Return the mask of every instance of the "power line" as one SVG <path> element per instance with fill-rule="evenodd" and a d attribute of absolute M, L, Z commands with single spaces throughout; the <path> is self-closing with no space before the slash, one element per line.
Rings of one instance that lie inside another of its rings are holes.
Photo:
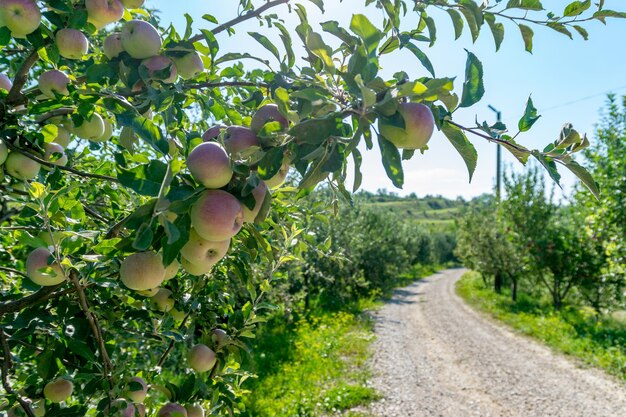
<path fill-rule="evenodd" d="M 625 85 L 615 88 L 599 93 L 588 96 L 571 101 L 550 107 L 539 110 L 540 113 L 544 113 L 544 112 L 564 107 L 584 101 L 601 96 L 607 95 L 607 94 L 624 89 L 626 89 L 626 85 Z"/>

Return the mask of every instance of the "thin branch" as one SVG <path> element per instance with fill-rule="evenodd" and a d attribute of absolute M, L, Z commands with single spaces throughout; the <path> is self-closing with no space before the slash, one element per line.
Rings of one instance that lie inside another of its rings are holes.
<path fill-rule="evenodd" d="M 15 274 L 17 274 L 22 276 L 28 278 L 27 274 L 26 274 L 23 272 L 12 268 L 1 266 L 0 267 L 0 271 L 9 272 Z"/>
<path fill-rule="evenodd" d="M 95 314 L 90 309 L 84 289 L 75 270 L 69 272 L 69 278 L 76 290 L 81 308 L 86 316 L 92 329 L 92 333 L 96 340 L 98 345 L 104 368 L 104 376 L 109 380 L 109 392 L 113 385 L 111 374 L 113 367 L 107 351 L 101 327 Z"/>
<path fill-rule="evenodd" d="M 226 30 L 240 23 L 253 18 L 259 16 L 268 10 L 279 5 L 288 3 L 291 0 L 274 0 L 268 2 L 262 6 L 256 9 L 250 11 L 218 26 L 211 31 L 214 35 Z M 200 34 L 189 39 L 190 42 L 195 42 L 200 41 L 204 39 L 204 35 Z"/>
<path fill-rule="evenodd" d="M 35 417 L 35 415 L 29 404 L 12 388 L 9 382 L 9 372 L 12 366 L 10 348 L 4 330 L 0 328 L 0 344 L 2 345 L 3 355 L 3 359 L 1 368 L 2 374 L 2 385 L 6 393 L 10 395 L 14 395 L 28 417 Z"/>
<path fill-rule="evenodd" d="M 51 110 L 38 118 L 37 119 L 37 123 L 42 124 L 43 124 L 48 120 L 57 116 L 64 116 L 73 114 L 76 110 L 72 108 L 67 107 L 67 108 L 63 107 L 65 108 L 60 108 Z"/>
<path fill-rule="evenodd" d="M 61 297 L 74 291 L 74 289 L 68 289 L 56 291 L 65 284 L 64 283 L 54 286 L 43 287 L 38 291 L 26 297 L 18 299 L 14 301 L 0 303 L 0 315 L 17 312 L 29 307 L 39 304 L 48 300 Z"/>
<path fill-rule="evenodd" d="M 25 150 L 14 145 L 8 141 L 5 141 L 6 145 L 12 150 L 16 151 L 22 154 L 32 160 L 42 165 L 52 168 L 58 168 L 61 170 L 69 172 L 75 175 L 80 176 L 86 178 L 91 178 L 105 180 L 112 182 L 119 183 L 119 181 L 117 178 L 109 176 L 97 174 L 93 174 L 77 170 L 73 168 L 52 163 L 53 162 L 46 161 L 36 156 Z"/>
<path fill-rule="evenodd" d="M 228 87 L 250 87 L 267 88 L 270 86 L 265 83 L 243 82 L 239 82 L 236 81 L 232 82 L 206 82 L 202 83 L 190 84 L 184 86 L 193 89 L 211 88 Z"/>
<path fill-rule="evenodd" d="M 167 348 L 162 355 L 157 363 L 157 366 L 160 367 L 163 365 L 167 357 L 173 349 L 175 342 L 174 340 L 171 340 Z M 178 330 L 181 330 L 185 325 L 187 321 L 191 314 L 191 309 L 184 318 L 183 320 L 178 327 Z"/>
<path fill-rule="evenodd" d="M 16 75 L 14 80 L 13 85 L 7 97 L 6 102 L 12 104 L 17 103 L 22 96 L 21 91 L 27 81 L 27 77 L 30 70 L 37 61 L 39 57 L 37 50 L 33 50 L 28 56 L 18 71 Z"/>
<path fill-rule="evenodd" d="M 101 222 L 106 224 L 110 223 L 110 221 L 104 217 L 94 209 L 89 206 L 85 204 L 83 204 L 84 211 L 88 214 Z"/>
<path fill-rule="evenodd" d="M 446 122 L 462 130 L 473 134 L 489 141 L 495 143 L 508 146 L 517 150 L 524 153 L 531 153 L 530 150 L 518 145 L 499 138 L 495 138 L 483 133 L 475 131 L 473 128 L 468 128 L 452 121 L 453 120 L 446 120 Z"/>

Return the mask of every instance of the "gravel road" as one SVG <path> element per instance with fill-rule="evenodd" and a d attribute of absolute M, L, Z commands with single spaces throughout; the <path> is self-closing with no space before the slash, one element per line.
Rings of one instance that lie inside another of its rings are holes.
<path fill-rule="evenodd" d="M 472 310 L 455 294 L 454 284 L 465 271 L 460 268 L 439 273 L 396 292 L 392 300 L 375 314 L 377 339 L 374 344 L 372 385 L 383 395 L 383 399 L 370 406 L 368 411 L 377 416 L 391 417 L 430 416 L 455 417 L 473 416 L 566 417 L 626 417 L 626 386 L 597 370 L 586 368 L 538 343 L 515 333 Z"/>

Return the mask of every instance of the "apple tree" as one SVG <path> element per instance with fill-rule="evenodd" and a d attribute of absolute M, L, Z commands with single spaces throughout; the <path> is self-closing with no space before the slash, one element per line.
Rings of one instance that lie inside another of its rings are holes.
<path fill-rule="evenodd" d="M 321 181 L 346 198 L 361 185 L 361 152 L 379 146 L 386 173 L 398 188 L 403 184 L 402 160 L 424 150 L 435 129 L 442 131 L 465 162 L 471 178 L 478 156 L 467 135 L 501 144 L 523 163 L 534 157 L 558 180 L 558 164 L 574 172 L 593 193 L 598 193 L 594 180 L 572 157 L 589 143 L 567 124 L 556 141 L 542 150 L 529 150 L 516 142 L 517 135 L 530 129 L 539 116 L 530 99 L 514 134 L 503 123 L 466 125 L 455 119 L 455 111 L 476 104 L 484 94 L 482 63 L 468 51 L 465 78 L 458 84 L 453 77 L 437 77 L 425 50 L 436 41 L 437 25 L 452 24 L 458 38 L 466 27 L 475 41 L 484 27 L 490 29 L 498 49 L 506 27 L 519 27 L 527 50 L 532 50 L 533 27 L 543 26 L 572 37 L 573 31 L 586 39 L 585 22 L 626 16 L 589 1 L 574 1 L 562 11 L 546 11 L 539 0 L 482 1 L 466 0 L 366 0 L 362 7 L 379 8 L 383 17 L 373 23 L 365 14 L 355 14 L 347 28 L 332 20 L 316 25 L 307 18 L 311 8 L 325 9 L 323 0 L 239 1 L 232 9 L 232 20 L 218 22 L 211 9 L 226 7 L 208 2 L 202 18 L 210 28 L 194 33 L 191 15 L 184 33 L 160 25 L 158 15 L 145 8 L 142 0 L 0 0 L 0 162 L 3 174 L 0 184 L 0 275 L 2 279 L 0 310 L 0 348 L 3 409 L 10 415 L 45 416 L 190 416 L 243 414 L 244 381 L 252 375 L 242 365 L 249 339 L 269 308 L 264 296 L 281 273 L 281 265 L 297 256 L 294 243 L 305 229 L 294 206 Z M 423 76 L 414 80 L 401 70 L 388 79 L 381 76 L 379 58 L 406 48 L 423 68 Z M 262 45 L 267 55 L 220 51 L 220 38 L 226 34 Z M 238 33 L 237 25 L 258 18 L 264 32 Z M 429 13 L 437 8 L 448 14 L 452 22 L 436 22 Z M 344 184 L 348 169 L 354 169 L 355 184 Z M 409 15 L 420 18 L 417 28 L 404 23 Z M 294 28 L 284 18 L 288 12 L 298 20 Z M 290 171 L 294 187 L 281 187 Z M 282 40 L 275 45 L 268 36 Z"/>

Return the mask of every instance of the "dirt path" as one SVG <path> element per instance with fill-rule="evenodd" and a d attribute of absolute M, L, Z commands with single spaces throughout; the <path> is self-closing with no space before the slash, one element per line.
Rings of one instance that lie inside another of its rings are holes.
<path fill-rule="evenodd" d="M 626 386 L 593 369 L 583 369 L 574 362 L 553 352 L 548 348 L 517 334 L 471 310 L 455 293 L 454 284 L 464 271 L 457 269 L 442 272 L 398 291 L 390 302 L 376 314 L 376 333 L 378 338 L 374 344 L 372 385 L 385 397 L 368 409 L 373 415 L 389 417 L 430 416 L 455 417 L 473 416 L 566 417 L 626 417 Z"/>

